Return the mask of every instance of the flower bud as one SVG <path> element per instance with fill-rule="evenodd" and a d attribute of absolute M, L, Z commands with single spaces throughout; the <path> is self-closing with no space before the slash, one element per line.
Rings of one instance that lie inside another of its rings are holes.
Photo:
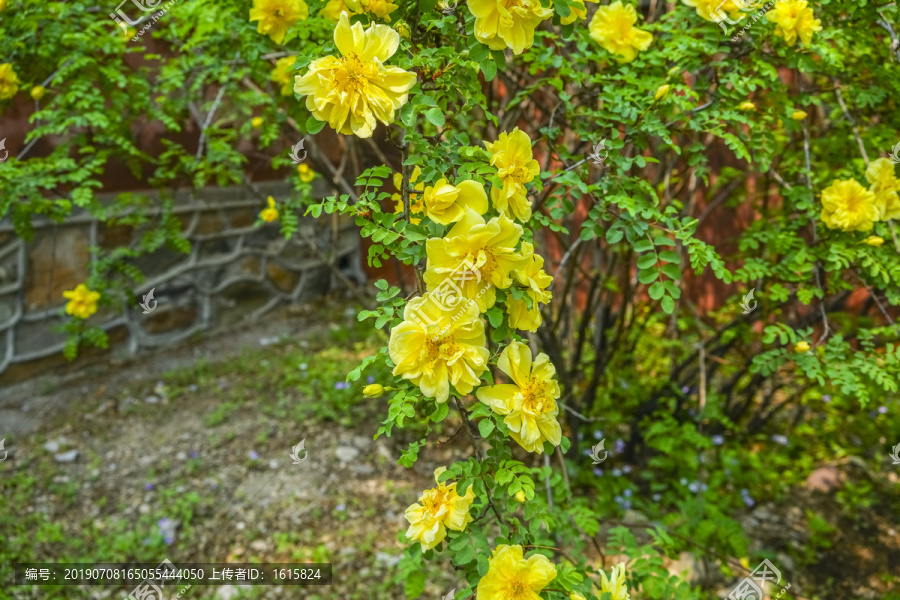
<path fill-rule="evenodd" d="M 810 344 L 806 341 L 800 341 L 794 346 L 794 351 L 798 353 L 804 353 L 810 350 Z"/>
<path fill-rule="evenodd" d="M 868 237 L 864 240 L 866 244 L 872 246 L 877 247 L 881 246 L 884 242 L 884 238 L 877 236 L 873 235 Z"/>
<path fill-rule="evenodd" d="M 31 91 L 31 97 L 36 101 L 38 101 L 45 96 L 47 90 L 42 86 L 38 85 L 33 87 Z"/>
<path fill-rule="evenodd" d="M 410 38 L 411 32 L 409 27 L 406 22 L 401 20 L 397 22 L 394 26 L 394 28 L 401 37 L 407 40 L 411 39 Z"/>
<path fill-rule="evenodd" d="M 667 83 L 658 88 L 654 95 L 654 100 L 661 100 L 665 98 L 668 94 L 670 87 Z"/>
<path fill-rule="evenodd" d="M 257 129 L 261 128 L 264 122 L 263 118 L 261 117 L 256 117 L 252 119 L 251 124 L 253 128 Z"/>
<path fill-rule="evenodd" d="M 520 490 L 521 491 L 516 492 L 515 497 L 520 503 L 524 503 L 526 501 L 526 497 L 524 491 Z"/>
<path fill-rule="evenodd" d="M 364 396 L 374 398 L 380 397 L 385 391 L 385 389 L 382 385 L 378 384 L 371 384 L 366 386 L 363 390 Z"/>
<path fill-rule="evenodd" d="M 751 111 L 756 109 L 756 105 L 752 102 L 748 101 L 741 103 L 738 107 L 739 110 L 744 111 Z"/>
<path fill-rule="evenodd" d="M 807 112 L 800 110 L 799 110 L 792 112 L 791 119 L 795 120 L 800 121 L 806 118 L 807 116 Z"/>

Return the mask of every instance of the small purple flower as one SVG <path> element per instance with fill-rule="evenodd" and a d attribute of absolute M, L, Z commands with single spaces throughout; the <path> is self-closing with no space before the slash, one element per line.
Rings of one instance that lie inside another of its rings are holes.
<path fill-rule="evenodd" d="M 685 486 L 689 483 L 688 482 L 686 478 L 681 478 L 680 481 L 680 485 Z"/>
<path fill-rule="evenodd" d="M 823 395 L 822 397 L 822 401 L 825 402 L 830 402 L 831 400 L 831 396 L 829 395 Z"/>
<path fill-rule="evenodd" d="M 190 458 L 192 458 L 193 459 L 198 457 L 198 452 L 195 450 L 191 450 L 189 453 Z"/>
<path fill-rule="evenodd" d="M 690 387 L 688 386 L 683 386 L 682 389 L 682 393 L 686 394 L 689 393 L 690 389 Z"/>
<path fill-rule="evenodd" d="M 721 435 L 713 435 L 711 439 L 713 444 L 717 446 L 718 446 L 722 445 L 724 441 L 724 437 Z"/>
<path fill-rule="evenodd" d="M 624 510 L 630 510 L 632 506 L 632 502 L 629 500 L 625 500 L 622 504 L 623 511 Z"/>
<path fill-rule="evenodd" d="M 218 383 L 220 390 L 222 390 L 226 389 L 227 385 L 227 383 L 225 380 L 221 379 L 220 379 Z"/>
<path fill-rule="evenodd" d="M 334 384 L 334 388 L 340 390 L 349 388 L 349 383 L 345 382 L 337 382 Z"/>
<path fill-rule="evenodd" d="M 775 434 L 771 436 L 772 440 L 781 445 L 787 446 L 789 443 L 789 441 L 787 437 L 779 434 Z"/>
<path fill-rule="evenodd" d="M 887 407 L 885 406 L 881 406 L 878 408 L 878 412 L 881 414 L 885 414 L 887 411 Z"/>
<path fill-rule="evenodd" d="M 696 482 L 691 482 L 688 486 L 688 488 L 691 492 L 695 493 L 699 490 L 698 483 Z"/>
<path fill-rule="evenodd" d="M 374 376 L 368 376 L 366 380 L 368 384 L 369 383 L 374 383 L 375 379 Z"/>
<path fill-rule="evenodd" d="M 258 453 L 254 450 L 250 450 L 252 451 L 249 451 L 248 455 L 251 460 L 257 460 L 259 457 Z"/>
<path fill-rule="evenodd" d="M 341 503 L 341 504 L 336 505 L 335 510 L 340 511 L 344 511 L 346 508 L 345 504 Z"/>
<path fill-rule="evenodd" d="M 593 470 L 594 475 L 599 476 L 603 476 L 603 470 L 596 467 L 594 467 Z"/>
<path fill-rule="evenodd" d="M 614 443 L 614 451 L 616 454 L 620 454 L 624 451 L 625 447 L 625 442 L 621 439 L 617 439 Z"/>
<path fill-rule="evenodd" d="M 622 471 L 618 468 L 614 468 L 611 473 L 612 473 L 613 476 L 617 477 L 622 475 Z"/>
<path fill-rule="evenodd" d="M 212 482 L 210 485 L 213 490 L 214 488 L 214 490 L 218 488 L 218 486 L 217 482 Z"/>
<path fill-rule="evenodd" d="M 755 502 L 752 497 L 746 495 L 743 499 L 746 506 L 749 507 L 753 507 L 755 503 Z"/>
<path fill-rule="evenodd" d="M 615 495 L 614 500 L 617 504 L 621 504 L 624 500 L 621 496 L 616 496 Z"/>
<path fill-rule="evenodd" d="M 153 489 L 154 485 L 152 482 L 148 482 L 145 486 L 145 490 L 149 491 Z"/>
<path fill-rule="evenodd" d="M 658 493 L 654 493 L 652 496 L 652 500 L 657 502 L 661 499 L 661 495 Z"/>
<path fill-rule="evenodd" d="M 593 437 L 595 440 L 599 440 L 603 438 L 603 432 L 601 431 L 594 431 L 593 433 Z"/>
<path fill-rule="evenodd" d="M 631 497 L 633 492 L 629 489 L 627 489 L 623 491 L 623 495 L 626 497 Z"/>
<path fill-rule="evenodd" d="M 167 518 L 162 518 L 157 523 L 160 532 L 163 536 L 166 545 L 172 545 L 174 541 L 175 531 L 175 523 Z"/>
<path fill-rule="evenodd" d="M 631 472 L 633 470 L 632 469 L 631 465 L 624 465 L 622 468 L 622 472 L 627 474 Z"/>

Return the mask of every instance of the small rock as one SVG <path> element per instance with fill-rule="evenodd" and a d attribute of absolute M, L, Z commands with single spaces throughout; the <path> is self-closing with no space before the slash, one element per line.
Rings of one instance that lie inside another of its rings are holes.
<path fill-rule="evenodd" d="M 176 455 L 176 459 L 182 461 L 186 460 L 187 459 L 187 455 L 186 453 L 182 451 L 183 452 L 178 452 Z"/>
<path fill-rule="evenodd" d="M 150 404 L 156 404 L 159 402 L 159 398 L 154 395 L 152 395 L 145 398 L 145 402 L 149 403 Z"/>
<path fill-rule="evenodd" d="M 368 465 L 362 464 L 357 465 L 352 465 L 351 470 L 359 474 L 364 475 L 369 475 L 375 472 L 374 468 Z"/>
<path fill-rule="evenodd" d="M 353 441 L 353 445 L 358 448 L 364 450 L 368 448 L 373 444 L 373 440 L 371 438 L 364 436 L 354 436 Z"/>
<path fill-rule="evenodd" d="M 699 569 L 695 557 L 689 552 L 681 552 L 677 560 L 672 560 L 669 564 L 667 569 L 671 575 L 680 576 L 682 572 L 687 572 L 686 579 L 689 583 L 696 583 L 702 580 L 702 574 Z"/>
<path fill-rule="evenodd" d="M 222 585 L 224 586 L 219 586 L 215 593 L 216 600 L 231 600 L 238 596 L 239 592 L 236 586 L 232 585 Z"/>
<path fill-rule="evenodd" d="M 629 509 L 625 511 L 622 518 L 622 522 L 627 525 L 649 525 L 650 521 L 647 517 L 638 511 Z"/>
<path fill-rule="evenodd" d="M 140 514 L 147 514 L 150 512 L 150 508 L 147 504 L 144 504 L 140 505 L 138 510 Z"/>
<path fill-rule="evenodd" d="M 77 459 L 78 455 L 78 450 L 71 450 L 66 452 L 54 455 L 56 462 L 65 463 L 73 462 Z"/>
<path fill-rule="evenodd" d="M 263 540 L 255 540 L 249 544 L 250 548 L 258 552 L 266 552 L 268 549 L 268 544 Z"/>
<path fill-rule="evenodd" d="M 43 445 L 44 449 L 51 453 L 55 453 L 59 451 L 61 443 L 59 440 L 50 440 Z"/>
<path fill-rule="evenodd" d="M 112 463 L 108 466 L 108 470 L 111 471 L 115 471 L 117 467 L 117 465 L 116 463 Z"/>
<path fill-rule="evenodd" d="M 822 467 L 811 472 L 806 481 L 806 486 L 809 491 L 820 491 L 826 493 L 830 493 L 842 487 L 843 483 L 843 475 L 836 467 Z"/>
<path fill-rule="evenodd" d="M 274 459 L 271 459 L 268 464 L 270 469 L 277 469 L 279 465 L 278 461 Z"/>
<path fill-rule="evenodd" d="M 235 525 L 235 526 L 238 530 L 242 530 L 245 529 L 246 526 L 244 522 L 237 522 Z"/>
<path fill-rule="evenodd" d="M 376 563 L 382 564 L 388 567 L 392 567 L 398 564 L 402 558 L 402 555 L 392 555 L 385 553 L 381 552 L 377 552 L 375 558 Z"/>
<path fill-rule="evenodd" d="M 360 452 L 355 448 L 348 446 L 339 446 L 335 451 L 337 458 L 342 462 L 350 462 L 356 459 Z"/>

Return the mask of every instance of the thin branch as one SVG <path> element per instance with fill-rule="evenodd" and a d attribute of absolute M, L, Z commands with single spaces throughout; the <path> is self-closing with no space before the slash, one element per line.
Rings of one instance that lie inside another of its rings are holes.
<path fill-rule="evenodd" d="M 195 156 L 195 162 L 199 161 L 202 154 L 206 137 L 206 132 L 221 101 L 224 94 L 228 78 L 233 71 L 234 65 L 231 65 L 226 75 L 225 80 L 221 85 L 218 91 L 212 106 L 207 114 L 205 121 L 202 125 L 197 152 Z M 233 61 L 240 57 L 240 51 L 236 51 Z"/>

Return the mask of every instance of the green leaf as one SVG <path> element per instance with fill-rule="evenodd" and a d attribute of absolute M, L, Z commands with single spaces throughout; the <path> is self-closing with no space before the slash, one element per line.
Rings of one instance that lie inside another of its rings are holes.
<path fill-rule="evenodd" d="M 478 428 L 482 438 L 487 438 L 494 429 L 495 428 L 493 420 L 489 419 L 484 419 L 479 422 Z"/>
<path fill-rule="evenodd" d="M 429 108 L 424 114 L 427 119 L 433 124 L 441 129 L 445 124 L 445 119 L 444 114 L 440 108 Z"/>
<path fill-rule="evenodd" d="M 672 314 L 674 310 L 675 303 L 673 299 L 669 296 L 662 297 L 661 305 L 662 309 L 668 314 Z"/>
<path fill-rule="evenodd" d="M 307 133 L 311 134 L 315 134 L 320 132 L 324 127 L 326 123 L 324 121 L 320 121 L 312 116 L 307 119 L 306 124 Z"/>

